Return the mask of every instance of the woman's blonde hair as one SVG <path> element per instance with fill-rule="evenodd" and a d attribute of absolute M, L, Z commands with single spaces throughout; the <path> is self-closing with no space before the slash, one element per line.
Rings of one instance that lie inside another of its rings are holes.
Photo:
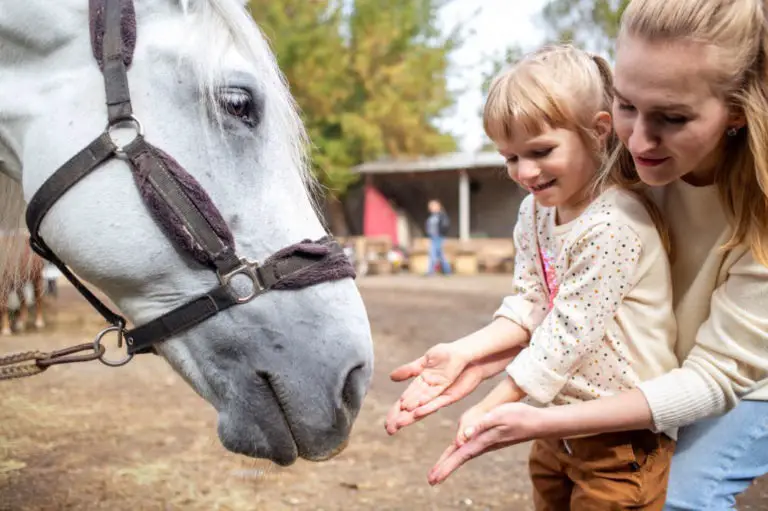
<path fill-rule="evenodd" d="M 595 118 L 601 112 L 610 113 L 613 101 L 613 78 L 610 66 L 606 60 L 569 44 L 546 45 L 524 58 L 492 80 L 483 114 L 484 130 L 490 139 L 497 142 L 511 140 L 519 128 L 532 136 L 539 134 L 547 127 L 571 130 L 576 132 L 594 156 L 597 171 L 593 185 L 593 194 L 598 194 L 608 186 L 615 185 L 635 192 L 646 207 L 661 236 L 665 249 L 671 250 L 667 228 L 657 207 L 643 192 L 643 186 L 633 165 L 619 164 L 619 141 L 612 129 L 605 143 L 601 143 L 595 128 Z"/>
<path fill-rule="evenodd" d="M 628 35 L 651 41 L 684 41 L 704 44 L 710 49 L 713 60 L 710 77 L 713 91 L 725 101 L 737 115 L 743 115 L 747 126 L 734 136 L 725 136 L 725 152 L 715 178 L 720 195 L 733 227 L 733 235 L 723 248 L 730 249 L 742 244 L 749 246 L 756 260 L 768 267 L 768 26 L 765 0 L 632 0 L 623 14 L 619 40 Z M 623 165 L 633 165 L 625 149 L 621 148 L 616 158 L 624 161 Z"/>

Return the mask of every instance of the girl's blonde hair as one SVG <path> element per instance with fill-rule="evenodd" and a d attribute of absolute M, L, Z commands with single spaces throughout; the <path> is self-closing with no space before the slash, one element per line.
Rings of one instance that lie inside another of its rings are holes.
<path fill-rule="evenodd" d="M 633 165 L 619 164 L 620 156 L 618 150 L 620 143 L 613 130 L 605 143 L 601 143 L 595 128 L 595 118 L 601 112 L 610 113 L 613 101 L 613 78 L 610 66 L 606 60 L 568 44 L 546 45 L 526 56 L 509 69 L 496 76 L 491 84 L 483 114 L 483 126 L 488 137 L 494 141 L 510 141 L 520 129 L 532 136 L 540 134 L 546 127 L 566 129 L 576 132 L 594 156 L 597 171 L 593 184 L 593 194 L 597 195 L 608 186 L 615 185 L 635 192 L 646 207 L 669 253 L 671 245 L 667 228 L 657 207 L 643 192 L 643 186 Z"/>
<path fill-rule="evenodd" d="M 714 92 L 732 108 L 733 112 L 746 118 L 746 127 L 733 136 L 725 137 L 725 152 L 715 178 L 720 195 L 733 227 L 733 235 L 723 248 L 730 249 L 742 244 L 749 246 L 756 260 L 768 267 L 768 24 L 765 0 L 632 0 L 623 14 L 619 40 L 628 35 L 654 42 L 684 41 L 704 44 L 710 49 L 713 59 L 709 78 Z M 633 165 L 625 149 L 621 148 L 617 158 L 625 165 Z"/>
<path fill-rule="evenodd" d="M 491 84 L 483 115 L 484 130 L 492 141 L 509 141 L 515 136 L 515 130 L 521 128 L 530 135 L 534 136 L 541 133 L 546 127 L 567 129 L 577 132 L 584 142 L 590 146 L 598 164 L 602 161 L 609 147 L 600 147 L 594 128 L 594 117 L 601 111 L 610 112 L 612 100 L 612 77 L 609 64 L 602 58 L 588 53 L 568 44 L 548 45 L 526 56 L 509 69 L 496 76 Z"/>

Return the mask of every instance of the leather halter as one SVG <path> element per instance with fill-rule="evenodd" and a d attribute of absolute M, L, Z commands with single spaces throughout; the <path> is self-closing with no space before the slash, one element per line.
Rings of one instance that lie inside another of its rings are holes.
<path fill-rule="evenodd" d="M 235 251 L 234 239 L 220 214 L 198 183 L 171 158 L 145 140 L 140 122 L 133 115 L 127 76 L 135 43 L 135 15 L 132 0 L 90 0 L 92 48 L 104 76 L 108 111 L 108 126 L 96 139 L 65 163 L 43 184 L 30 201 L 26 214 L 31 246 L 37 253 L 57 266 L 76 288 L 112 326 L 100 334 L 94 344 L 96 350 L 103 334 L 111 330 L 126 340 L 128 356 L 119 362 L 101 361 L 110 365 L 123 365 L 135 354 L 155 351 L 153 346 L 235 305 L 246 303 L 272 289 L 297 289 L 333 280 L 355 277 L 354 269 L 338 244 L 329 235 L 313 243 L 308 240 L 282 249 L 262 264 L 238 256 Z M 216 273 L 220 284 L 207 293 L 143 325 L 127 331 L 125 319 L 112 311 L 77 278 L 46 244 L 38 232 L 43 219 L 53 205 L 78 182 L 112 158 L 125 160 L 141 184 L 143 199 L 170 241 L 188 252 Z M 109 135 L 112 130 L 127 123 L 136 129 L 136 138 L 124 147 L 118 147 Z M 182 242 L 163 221 L 163 215 L 173 215 L 183 232 L 186 243 Z M 230 283 L 238 276 L 247 278 L 251 288 L 239 294 Z"/>

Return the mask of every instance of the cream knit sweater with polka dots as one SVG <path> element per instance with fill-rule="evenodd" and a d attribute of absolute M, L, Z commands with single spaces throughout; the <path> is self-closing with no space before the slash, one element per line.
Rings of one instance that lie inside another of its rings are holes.
<path fill-rule="evenodd" d="M 493 316 L 509 318 L 532 333 L 530 344 L 507 366 L 507 372 L 532 400 L 542 404 L 563 404 L 592 399 L 637 387 L 642 382 L 667 373 L 680 365 L 675 355 L 676 323 L 674 313 L 670 263 L 658 233 L 643 203 L 631 192 L 613 188 L 603 193 L 577 219 L 557 226 L 555 209 L 539 206 L 530 194 L 522 203 L 514 233 L 516 252 L 514 288 Z"/>

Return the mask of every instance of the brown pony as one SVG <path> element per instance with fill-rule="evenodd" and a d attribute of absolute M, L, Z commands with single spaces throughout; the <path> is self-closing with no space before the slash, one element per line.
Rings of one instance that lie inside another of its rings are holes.
<path fill-rule="evenodd" d="M 27 284 L 31 284 L 34 291 L 35 317 L 34 322 L 35 328 L 43 328 L 45 325 L 43 317 L 43 306 L 44 284 L 43 274 L 44 260 L 34 253 L 29 246 L 29 235 L 21 231 L 0 233 L 0 246 L 6 246 L 19 243 L 23 246 L 0 271 L 0 335 L 10 335 L 13 330 L 22 331 L 26 328 L 30 308 L 24 290 Z M 19 312 L 12 330 L 8 305 L 9 299 L 13 295 L 17 296 L 20 304 Z M 18 239 L 9 240 L 10 236 Z"/>

